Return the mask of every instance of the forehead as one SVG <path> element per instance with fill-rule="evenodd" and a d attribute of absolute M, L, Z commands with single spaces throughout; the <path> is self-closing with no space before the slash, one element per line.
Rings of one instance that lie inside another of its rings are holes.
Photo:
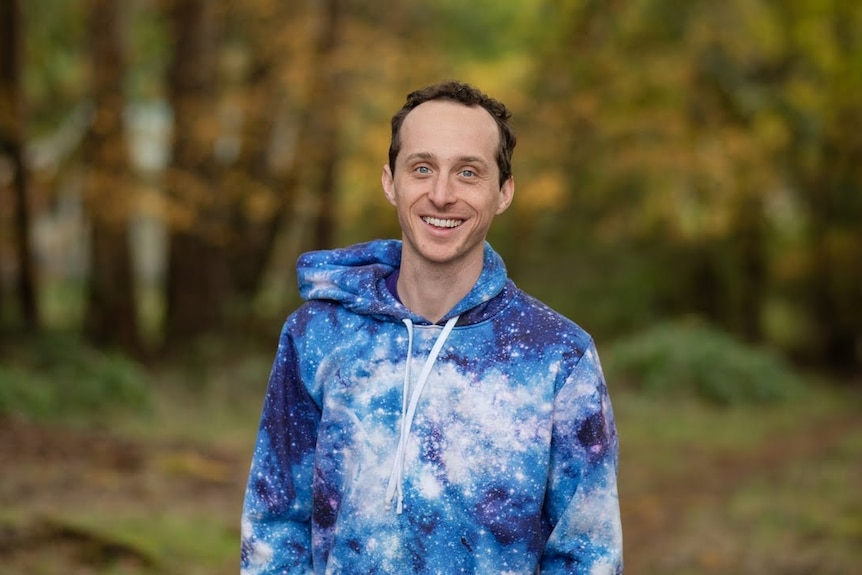
<path fill-rule="evenodd" d="M 479 106 L 469 106 L 445 100 L 432 100 L 419 105 L 406 116 L 402 125 L 400 135 L 402 151 L 427 151 L 433 153 L 453 152 L 488 155 L 491 159 L 495 156 L 500 137 L 496 121 L 485 109 Z"/>

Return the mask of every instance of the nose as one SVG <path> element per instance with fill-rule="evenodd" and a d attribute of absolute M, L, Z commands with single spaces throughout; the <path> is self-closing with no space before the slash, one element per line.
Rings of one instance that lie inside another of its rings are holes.
<path fill-rule="evenodd" d="M 439 208 L 455 202 L 455 197 L 450 183 L 446 177 L 437 177 L 434 181 L 428 195 L 430 202 Z"/>

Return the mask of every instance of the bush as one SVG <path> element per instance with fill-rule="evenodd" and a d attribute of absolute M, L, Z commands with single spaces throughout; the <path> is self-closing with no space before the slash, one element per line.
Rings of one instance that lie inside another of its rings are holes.
<path fill-rule="evenodd" d="M 0 368 L 0 417 L 14 415 L 37 419 L 62 420 L 101 414 L 116 409 L 144 410 L 151 405 L 151 397 L 146 374 L 138 364 L 119 354 L 100 351 L 67 337 L 50 336 L 3 347 Z"/>
<path fill-rule="evenodd" d="M 675 321 L 661 324 L 615 343 L 604 354 L 609 379 L 653 395 L 697 398 L 716 404 L 772 403 L 787 399 L 803 390 L 804 382 L 780 357 L 768 350 L 744 344 L 725 333 L 698 321 Z"/>

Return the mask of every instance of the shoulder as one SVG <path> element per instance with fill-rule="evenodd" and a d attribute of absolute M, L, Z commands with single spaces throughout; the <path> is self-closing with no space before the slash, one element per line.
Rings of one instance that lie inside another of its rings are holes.
<path fill-rule="evenodd" d="M 525 365 L 556 365 L 565 372 L 574 368 L 589 351 L 593 344 L 591 335 L 572 320 L 535 297 L 521 290 L 510 282 L 504 290 L 505 294 L 497 300 L 498 307 L 480 322 L 475 324 L 475 329 L 481 329 L 485 335 L 479 336 L 493 342 L 497 349 L 510 350 L 517 354 L 518 361 Z"/>
<path fill-rule="evenodd" d="M 296 341 L 304 339 L 310 334 L 322 329 L 330 329 L 339 322 L 341 306 L 333 302 L 325 300 L 314 300 L 303 303 L 287 316 L 282 327 L 281 337 Z"/>
<path fill-rule="evenodd" d="M 576 340 L 586 348 L 592 341 L 591 335 L 575 321 L 554 309 L 542 301 L 518 288 L 513 286 L 516 291 L 515 297 L 513 297 L 510 311 L 525 325 L 563 335 L 568 339 Z"/>

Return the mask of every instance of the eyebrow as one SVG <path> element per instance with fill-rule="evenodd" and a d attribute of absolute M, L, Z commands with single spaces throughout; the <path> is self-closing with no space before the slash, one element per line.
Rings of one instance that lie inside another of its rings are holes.
<path fill-rule="evenodd" d="M 486 160 L 481 157 L 475 156 L 460 156 L 458 159 L 460 163 L 478 164 L 485 168 L 489 165 Z"/>
<path fill-rule="evenodd" d="M 481 157 L 465 155 L 456 158 L 457 162 L 462 164 L 466 163 L 479 165 L 486 169 L 489 165 L 487 161 Z M 435 158 L 434 154 L 427 152 L 415 152 L 405 157 L 405 161 L 409 162 L 417 160 L 429 161 Z"/>
<path fill-rule="evenodd" d="M 410 154 L 405 157 L 405 162 L 410 162 L 416 160 L 429 160 L 433 158 L 433 154 L 426 152 L 415 152 Z"/>

